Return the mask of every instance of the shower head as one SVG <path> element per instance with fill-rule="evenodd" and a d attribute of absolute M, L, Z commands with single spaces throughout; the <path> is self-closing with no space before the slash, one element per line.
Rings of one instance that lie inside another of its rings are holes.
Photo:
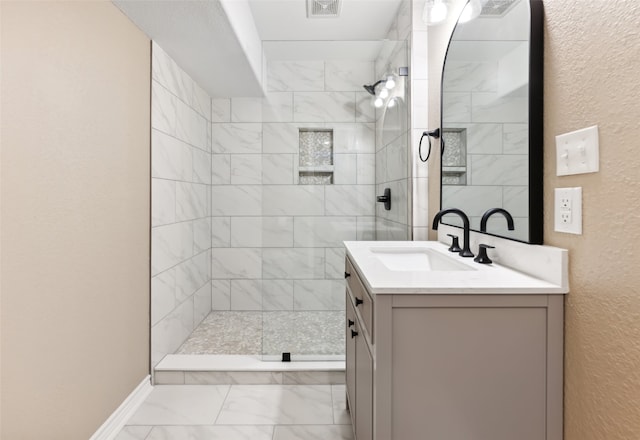
<path fill-rule="evenodd" d="M 381 82 L 382 84 L 383 80 L 380 80 L 371 85 L 363 85 L 363 88 L 370 94 L 375 96 L 376 92 L 375 93 L 375 89 Z"/>

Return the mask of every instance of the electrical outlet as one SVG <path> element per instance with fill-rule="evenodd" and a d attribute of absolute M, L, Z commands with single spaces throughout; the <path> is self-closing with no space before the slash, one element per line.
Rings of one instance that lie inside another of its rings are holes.
<path fill-rule="evenodd" d="M 582 235 L 582 187 L 575 188 L 559 188 L 555 189 L 555 231 L 575 234 Z"/>
<path fill-rule="evenodd" d="M 560 211 L 560 219 L 562 224 L 567 225 L 572 223 L 572 214 L 571 210 Z"/>

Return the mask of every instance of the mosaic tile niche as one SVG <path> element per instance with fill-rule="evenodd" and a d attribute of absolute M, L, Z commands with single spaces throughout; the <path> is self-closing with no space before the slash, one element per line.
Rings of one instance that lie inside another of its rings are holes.
<path fill-rule="evenodd" d="M 442 158 L 442 182 L 446 185 L 467 185 L 467 156 L 466 149 L 467 129 L 448 129 L 443 131 L 443 139 L 445 147 Z"/>
<path fill-rule="evenodd" d="M 325 185 L 333 183 L 334 164 L 333 159 L 333 130 L 329 129 L 300 129 L 299 134 L 299 184 L 308 185 Z"/>

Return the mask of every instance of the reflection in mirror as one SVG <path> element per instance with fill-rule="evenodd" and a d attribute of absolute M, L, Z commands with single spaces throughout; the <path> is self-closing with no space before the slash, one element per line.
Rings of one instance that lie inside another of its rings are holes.
<path fill-rule="evenodd" d="M 443 71 L 442 90 L 442 124 L 445 149 L 442 157 L 441 208 L 460 208 L 469 215 L 472 229 L 479 230 L 481 216 L 490 208 L 505 208 L 515 219 L 515 231 L 508 231 L 506 223 L 500 215 L 488 220 L 487 231 L 492 234 L 532 243 L 542 243 L 541 132 L 541 76 L 535 79 L 530 68 L 530 56 L 541 54 L 541 36 L 531 30 L 538 28 L 532 19 L 536 14 L 533 7 L 534 0 L 505 0 L 498 2 L 486 2 L 479 17 L 463 23 L 459 20 L 451 37 Z M 458 225 L 456 217 L 446 217 L 446 223 Z"/>
<path fill-rule="evenodd" d="M 276 110 L 292 115 L 292 121 L 284 122 L 278 113 L 268 115 L 269 160 L 273 153 L 284 154 L 297 153 L 296 147 L 283 146 L 281 140 L 297 142 L 299 130 L 333 131 L 333 164 L 323 164 L 315 169 L 294 159 L 296 174 L 304 177 L 307 183 L 320 185 L 323 178 L 331 198 L 331 212 L 347 216 L 357 212 L 355 237 L 359 239 L 388 241 L 410 240 L 412 231 L 410 214 L 411 196 L 409 181 L 409 116 L 408 83 L 405 70 L 409 64 L 407 40 L 387 40 L 369 41 L 263 41 L 266 64 L 267 100 L 275 99 Z M 376 203 L 376 196 L 383 196 L 387 187 L 391 191 L 391 210 L 386 210 L 383 203 Z M 334 195 L 344 196 L 339 201 Z M 278 136 L 271 136 L 273 130 Z M 346 231 L 335 232 L 344 235 Z"/>

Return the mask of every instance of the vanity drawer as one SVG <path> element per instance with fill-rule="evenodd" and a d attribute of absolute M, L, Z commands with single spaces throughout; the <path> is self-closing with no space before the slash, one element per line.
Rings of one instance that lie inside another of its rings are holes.
<path fill-rule="evenodd" d="M 350 296 L 353 303 L 362 321 L 362 326 L 373 342 L 373 301 L 360 279 L 355 269 L 347 257 L 345 267 L 345 275 Z"/>

